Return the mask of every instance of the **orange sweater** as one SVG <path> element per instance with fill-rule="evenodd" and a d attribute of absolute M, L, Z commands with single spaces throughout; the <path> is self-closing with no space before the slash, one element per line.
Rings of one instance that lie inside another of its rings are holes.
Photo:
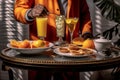
<path fill-rule="evenodd" d="M 35 20 L 32 22 L 30 22 L 26 21 L 25 16 L 27 10 L 34 7 L 34 5 L 38 4 L 42 4 L 43 5 L 48 9 L 50 13 L 60 14 L 60 11 L 57 0 L 16 0 L 14 8 L 14 13 L 16 20 L 23 23 L 31 25 L 30 26 L 30 38 L 33 39 L 38 39 L 37 34 L 36 26 L 36 22 Z M 83 33 L 81 34 L 88 32 L 92 32 L 91 25 L 90 15 L 89 10 L 87 4 L 85 0 L 68 0 L 67 15 L 67 17 L 79 17 L 79 21 L 76 28 L 74 32 L 74 37 L 80 36 L 79 35 L 79 30 Z M 57 40 L 56 33 L 55 19 L 55 15 L 50 15 L 48 16 L 47 35 L 46 40 L 51 41 L 55 41 Z M 69 33 L 67 28 L 66 31 L 66 40 L 69 40 Z"/>

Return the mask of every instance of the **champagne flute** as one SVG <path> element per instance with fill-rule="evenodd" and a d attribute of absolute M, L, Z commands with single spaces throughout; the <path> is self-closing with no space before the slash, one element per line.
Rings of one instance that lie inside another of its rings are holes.
<path fill-rule="evenodd" d="M 57 40 L 56 45 L 60 45 L 64 43 L 63 39 L 65 30 L 65 16 L 63 15 L 56 15 L 56 20 L 55 18 L 56 26 L 57 37 L 59 37 L 58 42 Z"/>
<path fill-rule="evenodd" d="M 66 23 L 67 27 L 68 25 L 68 29 L 70 33 L 70 38 L 71 36 L 70 42 L 71 44 L 73 37 L 73 33 L 76 27 L 77 21 L 78 23 L 78 18 L 74 17 L 72 18 L 66 18 L 65 22 L 66 20 Z"/>
<path fill-rule="evenodd" d="M 37 29 L 37 33 L 38 37 L 42 40 L 44 40 L 45 36 L 46 38 L 47 30 L 47 22 L 48 18 L 46 17 L 37 17 L 36 19 Z"/>

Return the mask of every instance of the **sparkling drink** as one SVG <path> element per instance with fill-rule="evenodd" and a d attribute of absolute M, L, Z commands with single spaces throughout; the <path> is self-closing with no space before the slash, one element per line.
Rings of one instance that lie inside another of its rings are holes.
<path fill-rule="evenodd" d="M 56 26 L 57 37 L 59 37 L 58 41 L 57 42 L 56 41 L 57 45 L 62 45 L 60 44 L 64 43 L 62 37 L 64 37 L 65 27 L 65 16 L 63 15 L 56 15 L 56 20 L 55 18 Z"/>
<path fill-rule="evenodd" d="M 67 25 L 71 35 L 71 40 L 72 42 L 73 33 L 75 29 L 76 25 L 78 21 L 78 18 L 66 18 L 65 22 L 66 20 L 66 25 Z"/>
<path fill-rule="evenodd" d="M 42 38 L 46 37 L 47 29 L 47 22 L 48 18 L 46 17 L 37 17 L 36 19 L 37 29 L 37 33 L 40 38 Z"/>
<path fill-rule="evenodd" d="M 64 22 L 65 17 L 61 15 L 60 16 L 56 16 L 56 26 L 57 36 L 60 37 L 64 37 L 65 24 L 65 20 Z"/>

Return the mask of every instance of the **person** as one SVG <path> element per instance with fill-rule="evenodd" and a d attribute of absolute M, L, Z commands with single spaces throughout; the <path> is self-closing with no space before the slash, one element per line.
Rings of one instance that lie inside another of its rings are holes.
<path fill-rule="evenodd" d="M 74 17 L 78 17 L 79 19 L 78 25 L 77 23 L 73 36 L 74 38 L 79 36 L 81 34 L 84 39 L 91 38 L 92 36 L 92 26 L 90 16 L 89 8 L 87 4 L 86 0 L 17 0 L 15 1 L 14 10 L 14 15 L 16 20 L 20 22 L 25 24 L 29 24 L 30 38 L 31 40 L 35 40 L 39 39 L 37 35 L 36 22 L 35 18 L 39 16 L 42 17 L 47 15 L 48 19 L 47 30 L 47 35 L 45 39 L 46 40 L 52 42 L 57 41 L 58 37 L 56 35 L 55 15 L 64 15 L 67 17 L 65 18 Z M 37 78 L 36 80 L 40 79 L 38 80 L 49 80 L 52 73 L 54 76 L 54 80 L 79 80 L 79 76 L 78 72 L 59 72 L 53 73 L 47 72 L 31 71 L 32 70 L 28 71 L 28 76 L 29 80 L 35 80 L 35 78 Z M 66 28 L 64 40 L 69 41 L 70 39 L 70 35 L 68 30 L 66 26 Z M 35 76 L 38 75 L 37 77 Z"/>

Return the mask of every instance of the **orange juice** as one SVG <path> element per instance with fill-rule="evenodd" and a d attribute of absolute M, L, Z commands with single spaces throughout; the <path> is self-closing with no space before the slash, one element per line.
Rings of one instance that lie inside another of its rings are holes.
<path fill-rule="evenodd" d="M 37 33 L 39 37 L 46 37 L 47 29 L 47 19 L 49 18 L 45 17 L 37 17 L 36 19 L 37 29 Z"/>

